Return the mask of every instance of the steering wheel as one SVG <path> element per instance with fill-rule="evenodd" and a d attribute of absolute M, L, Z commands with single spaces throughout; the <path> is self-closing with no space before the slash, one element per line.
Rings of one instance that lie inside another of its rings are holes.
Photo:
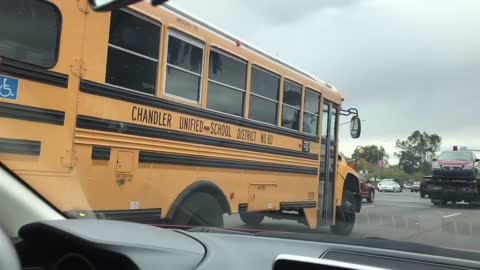
<path fill-rule="evenodd" d="M 0 270 L 21 270 L 20 265 L 17 254 L 13 245 L 10 240 L 7 236 L 3 231 L 4 230 L 0 229 Z"/>

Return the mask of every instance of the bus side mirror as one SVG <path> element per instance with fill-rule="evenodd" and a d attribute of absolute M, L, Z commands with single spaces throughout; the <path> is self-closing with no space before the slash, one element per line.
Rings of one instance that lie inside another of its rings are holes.
<path fill-rule="evenodd" d="M 353 116 L 350 123 L 350 133 L 352 138 L 356 139 L 360 137 L 361 133 L 361 121 L 359 117 L 357 116 Z"/>

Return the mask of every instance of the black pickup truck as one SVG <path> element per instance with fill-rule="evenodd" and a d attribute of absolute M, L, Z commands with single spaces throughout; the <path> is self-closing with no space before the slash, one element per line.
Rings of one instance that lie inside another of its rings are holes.
<path fill-rule="evenodd" d="M 424 176 L 421 181 L 419 189 L 420 195 L 421 198 L 425 198 L 427 196 L 431 197 L 430 196 L 428 191 L 429 183 L 432 178 L 431 176 Z"/>
<path fill-rule="evenodd" d="M 444 151 L 437 158 L 433 160 L 432 167 L 432 176 L 428 181 L 427 190 L 432 203 L 436 205 L 446 205 L 449 201 L 453 203 L 463 201 L 468 203 L 475 202 L 480 203 L 480 196 L 479 192 L 480 186 L 480 159 L 476 158 L 475 154 L 471 151 Z"/>

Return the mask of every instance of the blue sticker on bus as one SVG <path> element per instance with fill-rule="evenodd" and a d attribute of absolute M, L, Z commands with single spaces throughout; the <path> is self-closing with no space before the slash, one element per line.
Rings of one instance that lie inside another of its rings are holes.
<path fill-rule="evenodd" d="M 0 76 L 0 98 L 4 98 L 9 99 L 16 100 L 17 96 L 18 84 L 18 79 L 11 78 L 2 76 Z"/>

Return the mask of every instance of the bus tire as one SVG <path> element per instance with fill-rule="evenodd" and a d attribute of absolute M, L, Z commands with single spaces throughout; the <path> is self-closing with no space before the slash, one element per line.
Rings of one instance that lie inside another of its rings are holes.
<path fill-rule="evenodd" d="M 263 214 L 257 213 L 250 213 L 242 212 L 238 215 L 240 215 L 240 219 L 247 225 L 253 226 L 258 225 L 262 222 L 265 216 Z"/>
<path fill-rule="evenodd" d="M 343 193 L 341 206 L 336 210 L 336 224 L 329 226 L 332 232 L 337 235 L 350 235 L 354 227 L 356 214 L 355 209 L 355 201 L 353 192 L 349 190 L 345 190 Z"/>
<path fill-rule="evenodd" d="M 219 227 L 224 227 L 223 216 L 223 212 L 221 207 L 216 199 L 211 195 L 207 193 L 201 192 L 195 192 L 187 197 L 182 203 L 176 211 L 172 219 L 172 223 L 176 225 L 200 226 Z"/>

